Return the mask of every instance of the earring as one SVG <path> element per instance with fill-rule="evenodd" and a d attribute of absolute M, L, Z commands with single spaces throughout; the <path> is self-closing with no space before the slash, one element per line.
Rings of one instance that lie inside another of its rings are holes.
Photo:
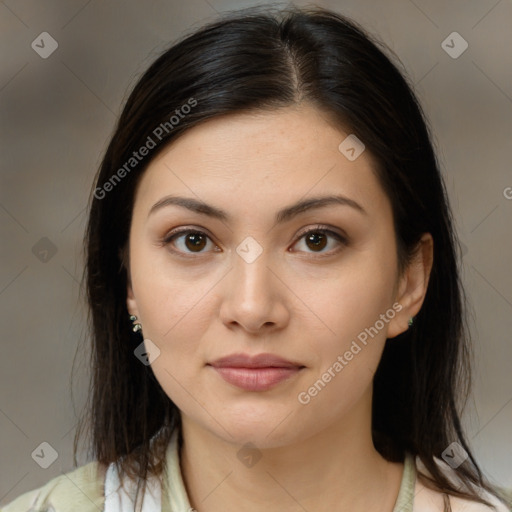
<path fill-rule="evenodd" d="M 130 317 L 129 317 L 133 324 L 133 329 L 132 327 L 133 332 L 137 332 L 141 331 L 142 327 L 143 326 L 139 323 L 136 323 L 137 319 L 138 318 L 134 315 L 130 315 Z"/>
<path fill-rule="evenodd" d="M 414 317 L 410 317 L 408 323 L 409 327 L 413 325 L 414 319 Z"/>

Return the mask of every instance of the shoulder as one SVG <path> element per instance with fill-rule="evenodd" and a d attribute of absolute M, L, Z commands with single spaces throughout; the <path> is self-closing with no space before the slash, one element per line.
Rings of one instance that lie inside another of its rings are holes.
<path fill-rule="evenodd" d="M 483 489 L 478 488 L 477 492 L 481 497 L 494 506 L 494 508 L 474 501 L 450 496 L 450 504 L 452 512 L 510 512 L 510 509 L 495 497 Z M 417 477 L 414 495 L 414 512 L 444 511 L 444 507 L 443 494 L 427 487 Z M 460 481 L 456 471 L 443 461 L 436 458 L 436 463 L 447 477 L 456 484 Z M 417 470 L 426 475 L 431 475 L 417 456 L 416 461 L 416 466 Z"/>
<path fill-rule="evenodd" d="M 105 469 L 96 460 L 69 472 L 61 474 L 40 487 L 21 495 L 0 509 L 0 512 L 67 512 L 71 510 L 78 512 L 85 512 L 102 510 L 104 501 L 104 483 Z"/>

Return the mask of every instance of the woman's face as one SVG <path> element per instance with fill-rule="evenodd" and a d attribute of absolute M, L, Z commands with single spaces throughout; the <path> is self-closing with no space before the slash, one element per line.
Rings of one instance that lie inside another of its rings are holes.
<path fill-rule="evenodd" d="M 351 151 L 340 152 L 340 143 L 349 135 L 329 124 L 322 113 L 310 106 L 256 114 L 236 114 L 210 120 L 186 132 L 152 162 L 142 177 L 135 198 L 129 245 L 130 279 L 127 302 L 130 313 L 138 316 L 149 351 L 156 345 L 161 352 L 151 364 L 160 385 L 181 411 L 183 419 L 233 443 L 253 442 L 260 447 L 281 446 L 301 440 L 353 418 L 371 403 L 371 384 L 386 338 L 395 336 L 407 328 L 407 312 L 401 310 L 391 206 L 372 170 L 372 160 L 367 150 L 354 160 Z M 290 208 L 298 203 L 337 195 L 348 200 L 313 207 Z M 190 209 L 170 202 L 179 196 L 204 207 Z M 219 363 L 221 357 L 247 355 L 229 360 Z M 174 236 L 176 229 L 191 230 Z"/>

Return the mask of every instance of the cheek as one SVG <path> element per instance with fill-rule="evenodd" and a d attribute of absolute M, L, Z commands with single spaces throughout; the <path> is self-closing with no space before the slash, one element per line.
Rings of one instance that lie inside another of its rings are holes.
<path fill-rule="evenodd" d="M 152 266 L 145 275 L 139 275 L 138 288 L 136 279 L 133 283 L 142 322 L 144 337 L 154 342 L 160 348 L 160 355 L 151 364 L 152 371 L 163 390 L 180 410 L 187 414 L 197 414 L 196 407 L 200 407 L 197 403 L 202 403 L 201 395 L 193 391 L 197 388 L 197 376 L 201 371 L 205 362 L 201 356 L 201 342 L 205 337 L 205 332 L 211 320 L 204 308 L 208 301 L 204 299 L 205 292 L 199 284 L 160 272 L 157 266 Z M 195 399 L 191 401 L 191 393 Z"/>
<path fill-rule="evenodd" d="M 308 298 L 305 302 L 315 314 L 311 315 L 315 325 L 326 333 L 327 344 L 332 350 L 339 349 L 348 344 L 362 332 L 371 327 L 379 320 L 381 314 L 385 314 L 392 304 L 394 279 L 393 269 L 394 261 L 392 253 L 388 254 L 378 253 L 374 249 L 370 249 L 364 253 L 359 253 L 356 257 L 347 258 L 339 268 L 324 279 L 310 279 L 302 280 L 299 290 L 300 295 Z M 387 322 L 383 329 L 379 322 L 378 328 L 383 331 L 382 336 L 387 332 Z"/>
<path fill-rule="evenodd" d="M 203 400 L 205 394 L 200 378 L 206 362 L 203 341 L 209 338 L 207 332 L 214 320 L 212 302 L 214 296 L 212 286 L 226 273 L 221 270 L 200 276 L 197 270 L 181 270 L 160 259 L 160 254 L 152 259 L 141 251 L 140 255 L 134 258 L 134 268 L 136 272 L 132 273 L 132 284 L 143 327 L 144 338 L 152 340 L 160 348 L 160 355 L 151 364 L 152 371 L 166 394 L 181 411 L 187 415 L 198 416 L 207 404 Z"/>
<path fill-rule="evenodd" d="M 319 326 L 323 326 L 322 333 L 315 337 L 308 337 L 309 351 L 317 355 L 317 364 L 306 386 L 313 386 L 318 379 L 329 382 L 315 400 L 315 409 L 326 404 L 338 404 L 333 409 L 332 414 L 353 405 L 371 384 L 375 372 L 379 363 L 386 339 L 389 323 L 396 314 L 392 306 L 394 277 L 394 255 L 392 251 L 378 251 L 373 247 L 344 262 L 337 273 L 328 280 L 317 281 L 316 292 L 311 284 L 308 296 L 322 322 L 316 321 Z"/>
<path fill-rule="evenodd" d="M 390 303 L 392 282 L 377 279 L 378 271 L 371 278 L 368 266 L 367 273 L 340 278 L 323 287 L 322 292 L 312 298 L 324 323 L 329 329 L 324 328 L 321 335 L 307 337 L 310 354 L 316 354 L 314 367 L 301 387 L 302 397 L 310 401 L 305 410 L 310 416 L 328 422 L 351 410 L 371 386 L 375 372 L 379 364 L 386 339 L 388 323 L 395 315 Z"/>
<path fill-rule="evenodd" d="M 197 337 L 194 333 L 200 332 L 209 320 L 205 310 L 212 284 L 212 278 L 199 275 L 198 271 L 191 267 L 187 268 L 171 264 L 165 250 L 159 247 L 153 248 L 134 248 L 133 254 L 132 277 L 132 285 L 143 327 L 144 335 L 159 341 L 166 348 L 179 344 L 181 340 L 186 341 L 183 345 L 191 350 Z"/>

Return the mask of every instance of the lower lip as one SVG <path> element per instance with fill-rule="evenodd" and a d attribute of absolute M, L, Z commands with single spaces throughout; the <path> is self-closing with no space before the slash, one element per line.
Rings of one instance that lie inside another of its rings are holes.
<path fill-rule="evenodd" d="M 224 367 L 213 367 L 225 381 L 242 389 L 249 391 L 264 391 L 269 389 L 297 374 L 301 369 L 297 367 L 276 367 L 254 368 Z"/>

